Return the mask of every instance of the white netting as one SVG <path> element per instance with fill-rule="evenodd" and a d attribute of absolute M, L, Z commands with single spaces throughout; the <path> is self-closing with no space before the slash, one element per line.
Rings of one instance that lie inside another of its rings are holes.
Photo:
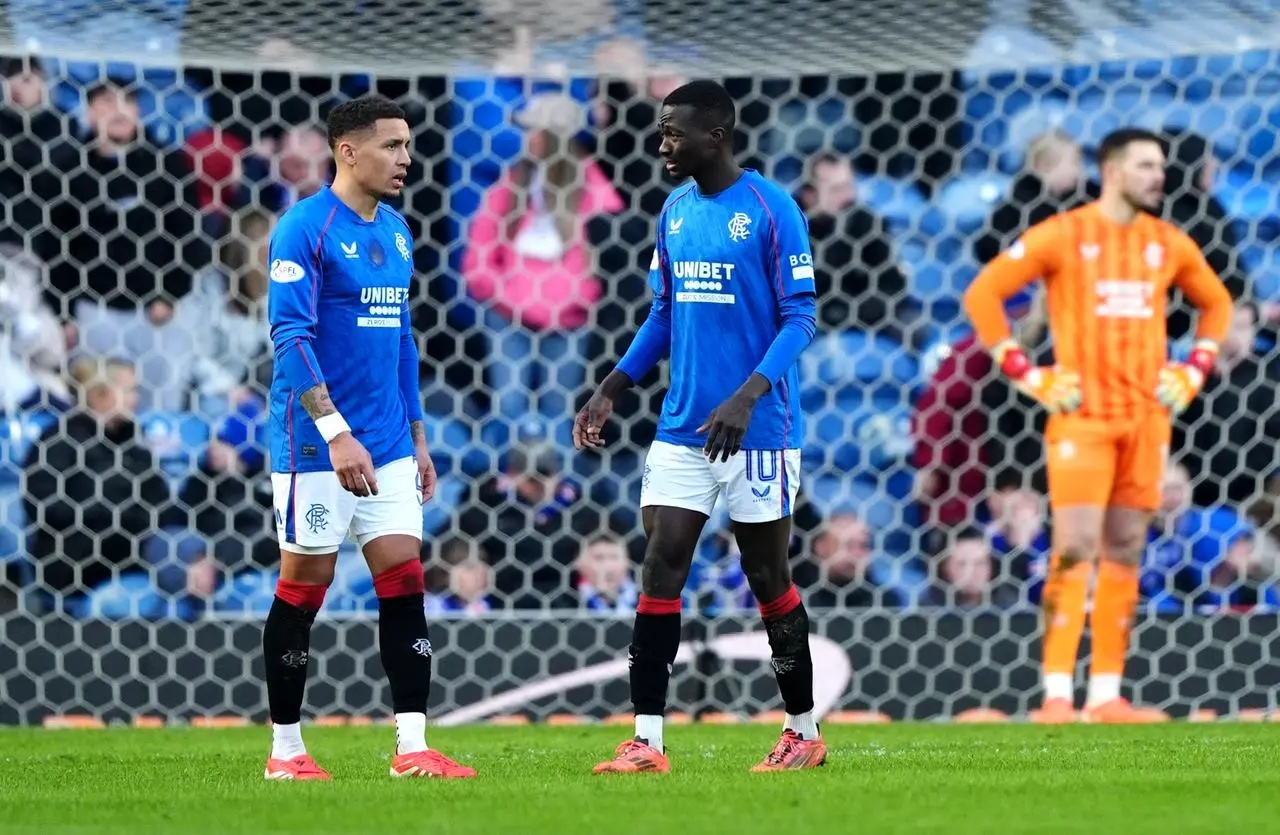
<path fill-rule="evenodd" d="M 944 70 L 978 66 L 1009 66 L 1192 54 L 1268 47 L 1280 43 L 1280 12 L 1272 0 L 1206 0 L 1192 4 L 1170 0 L 990 0 L 986 2 L 834 0 L 456 0 L 419 4 L 372 0 L 270 2 L 266 0 L 108 0 L 13 0 L 7 47 L 88 59 L 167 64 L 177 56 L 190 63 L 233 69 L 295 68 L 328 71 L 376 71 L 384 75 L 448 74 L 495 68 L 514 74 L 546 73 L 575 75 L 594 72 L 596 49 L 614 38 L 639 42 L 652 59 L 679 72 L 725 75 Z"/>
<path fill-rule="evenodd" d="M 443 480 L 424 518 L 432 616 L 442 622 L 438 703 L 444 711 L 585 710 L 597 716 L 627 708 L 625 688 L 613 666 L 477 708 L 485 696 L 624 656 L 640 540 L 636 508 L 643 451 L 653 436 L 665 375 L 656 374 L 621 402 L 605 455 L 574 456 L 563 435 L 574 406 L 626 346 L 645 310 L 654 218 L 671 186 L 656 163 L 656 104 L 688 69 L 734 75 L 743 159 L 793 189 L 810 215 L 821 291 L 820 335 L 801 362 L 807 434 L 794 566 L 819 632 L 853 664 L 854 684 L 831 680 L 836 705 L 921 718 L 986 703 L 1019 713 L 1037 701 L 1037 599 L 1048 546 L 1037 420 L 967 344 L 958 298 L 980 264 L 1027 223 L 1078 199 L 1099 137 L 1130 122 L 1168 131 L 1175 147 L 1169 213 L 1195 235 L 1236 294 L 1259 305 L 1238 318 L 1230 366 L 1180 424 L 1170 507 L 1152 534 L 1130 675 L 1139 698 L 1175 710 L 1267 707 L 1274 620 L 1223 613 L 1276 606 L 1276 339 L 1277 133 L 1280 129 L 1277 53 L 1263 49 L 1276 8 L 1266 3 L 1213 3 L 1213 24 L 1148 28 L 1145 40 L 1117 39 L 1096 4 L 1020 4 L 1018 14 L 936 13 L 948 4 L 881 4 L 861 15 L 764 11 L 785 47 L 738 2 L 722 27 L 679 27 L 719 15 L 713 4 L 646 4 L 631 42 L 597 52 L 600 40 L 573 29 L 579 50 L 542 51 L 544 16 L 528 17 L 538 49 L 520 68 L 544 80 L 495 76 L 483 6 L 283 3 L 226 13 L 226 3 L 155 5 L 132 21 L 186 26 L 146 56 L 83 34 L 128 4 L 93 4 L 96 14 L 69 18 L 77 3 L 10 4 L 14 44 L 38 43 L 59 56 L 7 62 L 0 150 L 3 276 L 0 280 L 0 555 L 6 574 L 0 590 L 0 721 L 32 721 L 49 712 L 262 714 L 257 624 L 272 599 L 275 553 L 262 449 L 262 385 L 272 360 L 261 315 L 262 245 L 275 217 L 326 179 L 326 148 L 316 129 L 333 103 L 375 88 L 404 104 L 414 131 L 415 165 L 402 207 L 416 233 L 414 325 L 420 330 L 429 436 Z M 501 174 L 531 169 L 516 111 L 535 106 L 547 131 L 581 123 L 579 167 L 597 168 L 592 216 L 571 220 L 564 267 L 590 301 L 566 320 L 517 326 L 492 305 L 494 287 L 510 279 L 479 256 L 503 247 L 549 252 L 498 211 L 489 239 L 475 232 Z M 721 515 L 711 522 L 688 587 L 689 649 L 676 700 L 681 709 L 721 708 L 750 713 L 772 706 L 771 677 L 748 642 L 725 637 L 750 626 L 753 606 Z M 318 633 L 312 704 L 329 713 L 378 714 L 383 701 L 370 622 L 377 605 L 359 556 L 345 553 Z M 136 437 L 119 448 L 101 439 L 97 419 L 133 378 L 140 384 Z M 305 66 L 253 51 L 275 29 L 315 53 Z M 1124 3 L 1125 21 L 1177 20 L 1182 3 Z M 93 393 L 88 416 L 73 409 L 77 378 Z M 1185 349 L 1187 316 L 1174 314 L 1174 352 Z M 948 72 L 843 73 L 906 65 Z M 746 53 L 778 56 L 768 69 L 743 64 Z M 820 34 L 786 24 L 792 18 L 826 21 Z M 154 43 L 138 29 L 128 35 L 132 50 Z M 94 364 L 113 356 L 133 367 Z"/>

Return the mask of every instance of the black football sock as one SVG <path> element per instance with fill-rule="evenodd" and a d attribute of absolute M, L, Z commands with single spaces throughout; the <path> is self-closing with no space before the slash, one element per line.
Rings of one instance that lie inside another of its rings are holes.
<path fill-rule="evenodd" d="M 379 644 L 381 658 L 390 686 L 394 713 L 426 713 L 432 677 L 432 652 L 424 608 L 424 595 L 420 594 L 380 599 Z"/>
<path fill-rule="evenodd" d="M 663 600 L 640 595 L 629 654 L 631 694 L 636 721 L 637 736 L 661 751 L 663 746 L 661 717 L 665 714 L 669 680 L 679 647 L 681 626 L 681 599 Z"/>
<path fill-rule="evenodd" d="M 800 725 L 808 726 L 813 709 L 813 665 L 809 642 L 809 618 L 794 585 L 777 600 L 759 606 L 772 653 L 772 664 L 785 710 L 789 717 L 802 717 Z M 806 737 L 816 734 L 816 727 L 792 727 Z M 789 721 L 788 727 L 796 723 Z"/>
<path fill-rule="evenodd" d="M 382 662 L 390 687 L 397 732 L 397 753 L 412 753 L 426 749 L 425 722 L 432 676 L 432 651 L 424 609 L 423 572 L 421 563 L 411 561 L 374 576 L 374 586 L 379 599 L 379 647 Z"/>
<path fill-rule="evenodd" d="M 309 643 L 311 628 L 324 597 L 325 587 L 284 581 L 280 582 L 263 631 L 263 652 L 270 718 L 274 725 L 290 725 L 299 723 L 309 664 Z"/>

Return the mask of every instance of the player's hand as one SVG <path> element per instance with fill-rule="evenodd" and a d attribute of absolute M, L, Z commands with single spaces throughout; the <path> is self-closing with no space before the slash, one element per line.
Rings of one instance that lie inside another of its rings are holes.
<path fill-rule="evenodd" d="M 1217 344 L 1209 340 L 1200 340 L 1185 362 L 1171 363 L 1159 372 L 1155 393 L 1159 402 L 1176 415 L 1186 409 L 1202 389 L 1208 374 L 1212 371 L 1218 352 Z"/>
<path fill-rule="evenodd" d="M 1056 366 L 1046 367 L 1033 366 L 1023 350 L 1011 339 L 993 348 L 993 357 L 1003 373 L 1010 379 L 1018 390 L 1035 400 L 1051 413 L 1068 413 L 1078 410 L 1084 400 L 1080 375 Z"/>
<path fill-rule="evenodd" d="M 331 463 L 342 487 L 358 497 L 365 497 L 379 493 L 371 457 L 367 451 L 351 432 L 343 432 L 328 443 Z"/>
<path fill-rule="evenodd" d="M 707 437 L 704 447 L 704 453 L 710 462 L 715 462 L 718 458 L 722 461 L 727 461 L 740 450 L 753 411 L 758 400 L 740 390 L 715 409 L 697 431 L 699 435 L 706 433 Z"/>
<path fill-rule="evenodd" d="M 585 405 L 576 415 L 573 428 L 573 440 L 575 448 L 579 450 L 590 447 L 602 447 L 605 443 L 603 437 L 603 427 L 613 410 L 613 400 L 597 389 Z"/>
<path fill-rule="evenodd" d="M 415 458 L 418 475 L 418 482 L 421 494 L 421 500 L 423 504 L 428 503 L 435 494 L 437 482 L 437 476 L 433 461 L 425 445 L 420 445 L 415 451 Z"/>

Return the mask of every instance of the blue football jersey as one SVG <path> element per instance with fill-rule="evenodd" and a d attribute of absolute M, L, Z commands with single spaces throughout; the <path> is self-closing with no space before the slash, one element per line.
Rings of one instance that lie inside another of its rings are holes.
<path fill-rule="evenodd" d="M 728 398 L 756 371 L 782 329 L 784 308 L 806 310 L 811 323 L 816 292 L 807 220 L 791 195 L 753 170 L 747 169 L 733 185 L 717 195 L 703 196 L 692 182 L 670 195 L 660 216 L 650 278 L 656 306 L 666 306 L 671 319 L 670 383 L 659 425 L 657 440 L 679 445 L 702 446 L 706 437 L 696 432 L 715 408 Z M 794 449 L 803 446 L 797 365 L 793 362 L 757 404 L 743 442 L 745 449 Z"/>
<path fill-rule="evenodd" d="M 375 468 L 414 454 L 408 422 L 422 419 L 421 399 L 417 389 L 417 351 L 407 312 L 412 268 L 411 232 L 401 214 L 380 203 L 374 221 L 366 221 L 326 188 L 296 204 L 281 218 L 270 239 L 268 312 L 275 357 L 270 404 L 269 437 L 273 472 L 323 471 L 332 469 L 325 441 L 299 401 L 301 395 L 323 381 L 335 406 L 351 427 L 353 435 L 369 451 Z"/>

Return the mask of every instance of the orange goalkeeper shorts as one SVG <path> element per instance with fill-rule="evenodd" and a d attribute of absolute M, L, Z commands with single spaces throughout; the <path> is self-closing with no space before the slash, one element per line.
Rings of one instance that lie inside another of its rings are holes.
<path fill-rule="evenodd" d="M 1134 418 L 1108 421 L 1067 414 L 1049 416 L 1045 433 L 1049 498 L 1052 508 L 1077 506 L 1120 507 L 1151 511 L 1159 507 L 1171 436 L 1171 423 L 1168 414 L 1153 411 Z"/>

